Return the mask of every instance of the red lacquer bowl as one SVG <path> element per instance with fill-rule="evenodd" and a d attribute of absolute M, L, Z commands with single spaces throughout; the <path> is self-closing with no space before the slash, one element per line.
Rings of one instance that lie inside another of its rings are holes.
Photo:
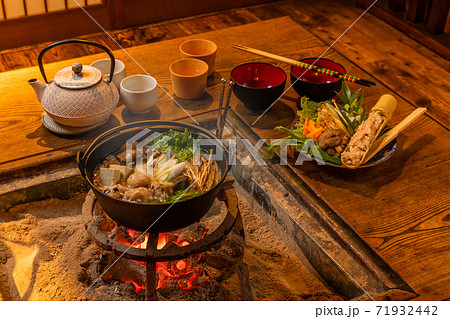
<path fill-rule="evenodd" d="M 233 88 L 233 92 L 238 99 L 248 108 L 259 111 L 264 110 L 273 104 L 283 93 L 287 77 L 285 72 L 280 68 L 274 65 L 266 63 L 247 63 L 235 67 L 231 72 L 231 79 L 234 83 Z"/>
<path fill-rule="evenodd" d="M 291 66 L 290 75 L 291 82 L 296 92 L 301 96 L 307 96 L 310 100 L 317 101 L 323 101 L 328 100 L 336 96 L 336 92 L 340 92 L 342 85 L 342 80 L 338 78 L 323 74 L 303 68 L 294 66 Z M 336 71 L 340 73 L 346 73 L 345 68 L 340 64 L 328 59 L 320 58 L 321 59 L 313 58 L 305 58 L 298 61 L 309 64 L 313 64 L 316 66 Z"/>

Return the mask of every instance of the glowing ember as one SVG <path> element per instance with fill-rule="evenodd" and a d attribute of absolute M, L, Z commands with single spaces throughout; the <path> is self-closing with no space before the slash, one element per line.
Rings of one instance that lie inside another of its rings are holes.
<path fill-rule="evenodd" d="M 138 293 L 138 294 L 145 290 L 146 288 L 144 284 L 140 284 L 136 282 L 133 280 L 118 280 L 122 283 L 125 283 L 129 281 L 132 283 L 135 289 L 136 293 Z M 111 281 L 102 277 L 102 280 L 106 282 L 110 282 Z"/>
<path fill-rule="evenodd" d="M 176 265 L 177 269 L 181 271 L 185 269 L 186 269 L 186 262 L 183 260 L 179 260 L 181 261 L 178 261 Z"/>
<path fill-rule="evenodd" d="M 138 294 L 143 291 L 145 290 L 145 285 L 141 285 L 137 283 L 132 280 L 130 280 L 134 286 L 136 291 L 137 294 L 138 292 Z"/>
<path fill-rule="evenodd" d="M 169 240 L 168 239 L 168 233 L 160 233 L 158 238 L 157 249 L 161 249 L 167 244 Z"/>
<path fill-rule="evenodd" d="M 195 263 L 201 258 L 199 254 L 188 257 L 188 258 L 176 261 L 160 262 L 156 263 L 157 279 L 157 289 L 179 287 L 182 289 L 192 289 L 208 282 L 209 278 L 204 270 Z M 119 243 L 141 249 L 146 249 L 148 244 L 149 234 L 125 228 L 108 222 L 102 225 L 106 235 Z M 158 238 L 157 249 L 162 249 L 168 244 L 182 246 L 186 246 L 198 240 L 198 234 L 192 236 L 184 234 L 164 233 L 160 233 Z M 145 289 L 145 284 L 137 283 L 130 279 L 133 284 L 137 294 Z M 145 267 L 145 262 L 135 261 L 137 263 Z M 206 232 L 199 236 L 204 239 Z M 129 280 L 119 280 L 125 282 Z"/>
<path fill-rule="evenodd" d="M 183 289 L 191 289 L 199 286 L 209 281 L 209 278 L 201 267 L 195 266 L 195 261 L 200 260 L 200 255 L 194 255 L 182 260 L 157 263 L 158 282 L 157 289 L 174 287 L 176 285 Z M 170 237 L 172 242 L 180 246 L 185 246 L 197 241 L 191 237 L 187 240 L 184 238 L 180 240 L 180 237 L 175 235 Z M 160 234 L 158 243 L 166 241 L 161 238 L 168 238 L 168 234 Z M 205 232 L 201 238 L 203 238 L 206 234 Z"/>

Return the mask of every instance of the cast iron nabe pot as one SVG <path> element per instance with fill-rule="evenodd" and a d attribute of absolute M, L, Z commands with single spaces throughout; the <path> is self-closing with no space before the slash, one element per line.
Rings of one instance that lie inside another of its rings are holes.
<path fill-rule="evenodd" d="M 87 180 L 99 203 L 109 217 L 122 226 L 135 230 L 155 233 L 172 231 L 186 227 L 200 220 L 208 211 L 212 205 L 221 187 L 230 168 L 229 161 L 229 152 L 220 140 L 208 131 L 200 127 L 182 123 L 167 121 L 143 121 L 129 124 L 112 129 L 102 134 L 90 145 L 86 151 L 77 153 L 77 163 L 82 176 Z M 95 187 L 93 183 L 93 176 L 98 166 L 106 156 L 119 150 L 121 146 L 125 144 L 128 139 L 132 139 L 145 129 L 161 133 L 171 129 L 181 131 L 187 130 L 194 135 L 200 136 L 208 142 L 208 146 L 200 146 L 204 150 L 215 149 L 213 155 L 217 154 L 221 159 L 216 160 L 221 173 L 220 179 L 217 185 L 207 192 L 197 197 L 182 201 L 169 204 L 139 203 L 116 199 L 105 194 Z"/>

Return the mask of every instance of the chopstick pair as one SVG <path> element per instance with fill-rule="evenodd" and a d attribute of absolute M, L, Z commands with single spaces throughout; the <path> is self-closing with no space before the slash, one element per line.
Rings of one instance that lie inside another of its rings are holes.
<path fill-rule="evenodd" d="M 217 124 L 216 135 L 219 139 L 222 138 L 223 133 L 227 115 L 227 113 L 230 107 L 230 101 L 232 89 L 234 82 L 232 81 L 229 82 L 229 89 L 227 95 L 227 97 L 224 108 L 223 105 L 225 90 L 227 81 L 224 77 L 221 80 L 221 91 L 220 95 L 218 113 Z"/>
<path fill-rule="evenodd" d="M 237 44 L 232 44 L 232 47 L 236 49 L 262 56 L 278 61 L 282 62 L 299 67 L 334 77 L 339 78 L 343 80 L 369 87 L 377 84 L 375 82 L 363 79 L 350 75 L 342 73 L 332 70 L 305 63 L 284 57 L 276 55 L 266 52 L 244 46 Z"/>

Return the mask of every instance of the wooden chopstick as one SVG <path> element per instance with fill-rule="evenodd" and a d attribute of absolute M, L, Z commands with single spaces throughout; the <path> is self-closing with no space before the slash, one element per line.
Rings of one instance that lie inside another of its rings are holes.
<path fill-rule="evenodd" d="M 363 79 L 353 76 L 324 68 L 321 68 L 314 65 L 308 64 L 288 58 L 276 55 L 266 52 L 255 49 L 241 45 L 237 44 L 232 44 L 232 47 L 236 49 L 262 56 L 278 61 L 282 62 L 299 67 L 307 69 L 334 77 L 339 78 L 343 80 L 370 87 L 377 84 L 375 82 Z"/>

